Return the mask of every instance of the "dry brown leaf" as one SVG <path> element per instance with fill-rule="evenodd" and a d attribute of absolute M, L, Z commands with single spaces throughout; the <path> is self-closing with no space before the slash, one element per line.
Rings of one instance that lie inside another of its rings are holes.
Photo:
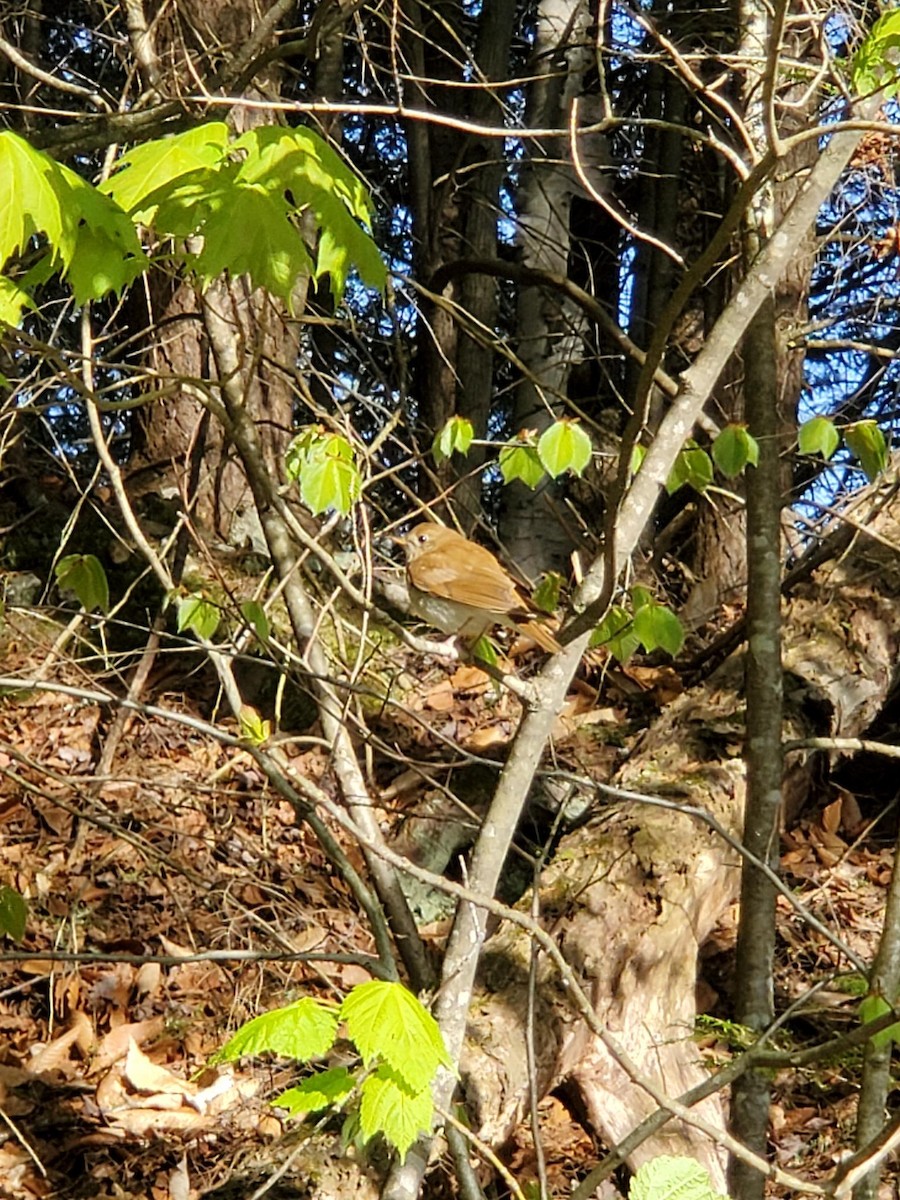
<path fill-rule="evenodd" d="M 504 723 L 484 726 L 475 730 L 466 738 L 464 743 L 467 749 L 478 752 L 484 751 L 496 746 L 504 745 L 509 741 L 510 731 Z"/>
<path fill-rule="evenodd" d="M 83 1035 L 83 1027 L 77 1023 L 64 1034 L 37 1050 L 26 1065 L 31 1075 L 39 1075 L 51 1072 L 59 1072 L 70 1077 L 75 1071 L 75 1065 L 71 1059 L 71 1050 Z"/>
<path fill-rule="evenodd" d="M 148 962 L 143 964 L 138 971 L 135 981 L 135 990 L 138 998 L 152 998 L 158 992 L 162 974 L 162 969 L 159 963 Z"/>
<path fill-rule="evenodd" d="M 465 691 L 469 692 L 483 690 L 490 682 L 490 676 L 481 669 L 471 664 L 463 664 L 454 672 L 449 681 L 453 688 L 459 691 Z"/>
<path fill-rule="evenodd" d="M 140 1044 L 159 1036 L 164 1030 L 164 1018 L 159 1016 L 144 1021 L 126 1024 L 110 1031 L 101 1041 L 91 1065 L 90 1073 L 95 1074 L 106 1070 L 115 1062 L 126 1054 L 131 1041 Z"/>
<path fill-rule="evenodd" d="M 842 798 L 839 797 L 825 808 L 821 815 L 821 825 L 826 832 L 832 834 L 836 834 L 841 827 L 842 819 L 842 809 L 843 805 Z"/>
<path fill-rule="evenodd" d="M 196 1133 L 201 1131 L 209 1125 L 209 1118 L 187 1109 L 170 1112 L 162 1110 L 129 1109 L 116 1114 L 113 1127 L 133 1136 L 141 1138 L 168 1132 Z"/>
<path fill-rule="evenodd" d="M 168 1200 L 190 1200 L 191 1194 L 190 1180 L 186 1153 L 176 1167 L 168 1176 Z"/>
<path fill-rule="evenodd" d="M 436 712 L 448 712 L 452 710 L 457 702 L 450 680 L 442 680 L 438 685 L 430 690 L 424 698 L 424 705 Z"/>
<path fill-rule="evenodd" d="M 132 1038 L 129 1042 L 124 1069 L 125 1078 L 131 1087 L 138 1091 L 153 1093 L 166 1093 L 182 1095 L 196 1092 L 196 1086 L 177 1076 L 167 1068 L 155 1063 L 141 1051 Z"/>

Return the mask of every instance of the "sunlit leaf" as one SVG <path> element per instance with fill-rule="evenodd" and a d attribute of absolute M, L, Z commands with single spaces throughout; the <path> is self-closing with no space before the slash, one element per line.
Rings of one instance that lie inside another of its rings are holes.
<path fill-rule="evenodd" d="M 579 424 L 566 418 L 553 423 L 541 436 L 538 442 L 538 454 L 542 465 L 549 475 L 555 478 L 568 471 L 580 476 L 591 460 L 592 448 L 590 437 Z"/>
<path fill-rule="evenodd" d="M 687 483 L 701 494 L 712 484 L 714 474 L 712 461 L 707 453 L 692 441 L 688 441 L 676 458 L 674 465 L 666 484 L 666 490 L 671 495 Z"/>
<path fill-rule="evenodd" d="M 627 1200 L 728 1200 L 715 1191 L 707 1170 L 693 1158 L 660 1155 L 642 1165 L 631 1180 Z"/>
<path fill-rule="evenodd" d="M 337 1027 L 338 1015 L 336 1010 L 311 997 L 305 997 L 292 1004 L 266 1012 L 245 1023 L 213 1058 L 212 1062 L 233 1061 L 240 1057 L 271 1052 L 303 1062 L 323 1055 L 332 1047 Z"/>
<path fill-rule="evenodd" d="M 380 1132 L 395 1147 L 402 1159 L 420 1134 L 430 1130 L 433 1113 L 433 1105 L 430 1091 L 427 1087 L 417 1092 L 409 1089 L 404 1079 L 389 1068 L 382 1065 L 362 1083 L 359 1115 L 362 1132 L 367 1139 Z"/>
<path fill-rule="evenodd" d="M 892 1007 L 883 996 L 873 993 L 864 998 L 859 1005 L 859 1014 L 861 1022 L 865 1024 L 875 1021 L 893 1011 Z M 875 1046 L 883 1048 L 894 1042 L 900 1043 L 900 1023 L 895 1023 L 875 1034 L 870 1039 Z"/>
<path fill-rule="evenodd" d="M 207 641 L 213 637 L 218 627 L 220 620 L 220 611 L 217 606 L 198 594 L 193 594 L 179 601 L 177 613 L 177 626 L 179 633 L 188 630 L 193 631 L 200 638 Z"/>
<path fill-rule="evenodd" d="M 634 630 L 633 616 L 622 606 L 614 605 L 609 610 L 601 622 L 592 633 L 589 644 L 591 648 L 604 647 L 619 663 L 625 663 L 638 648 L 641 643 Z"/>
<path fill-rule="evenodd" d="M 847 446 L 859 461 L 863 471 L 870 482 L 886 469 L 888 458 L 888 450 L 883 432 L 874 420 L 864 420 L 849 426 L 844 430 L 844 436 Z"/>
<path fill-rule="evenodd" d="M 519 480 L 533 490 L 546 475 L 536 447 L 531 438 L 521 438 L 517 441 L 502 448 L 497 459 L 504 482 L 508 484 L 515 480 Z"/>
<path fill-rule="evenodd" d="M 833 422 L 829 419 L 818 415 L 808 420 L 801 425 L 798 432 L 798 445 L 801 454 L 808 455 L 819 453 L 826 461 L 831 459 L 840 442 L 840 436 Z"/>
<path fill-rule="evenodd" d="M 345 1021 L 348 1035 L 355 1043 L 367 1064 L 380 1059 L 393 1068 L 413 1092 L 428 1086 L 440 1065 L 451 1065 L 436 1021 L 415 996 L 399 983 L 375 980 L 355 987 L 345 999 L 341 1007 L 341 1018 Z"/>
<path fill-rule="evenodd" d="M 265 743 L 271 735 L 271 722 L 262 718 L 257 709 L 250 705 L 243 705 L 239 712 L 239 726 L 241 739 L 254 745 L 259 746 Z"/>
<path fill-rule="evenodd" d="M 105 570 L 97 558 L 91 554 L 67 555 L 58 561 L 55 567 L 55 575 L 60 589 L 73 592 L 85 610 L 89 612 L 98 609 L 105 613 L 109 608 L 109 587 Z"/>
<path fill-rule="evenodd" d="M 287 1090 L 271 1101 L 272 1106 L 287 1109 L 290 1116 L 297 1116 L 319 1111 L 332 1105 L 341 1103 L 352 1091 L 355 1086 L 355 1079 L 344 1066 L 319 1072 L 303 1080 L 298 1085 Z"/>
<path fill-rule="evenodd" d="M 748 464 L 754 466 L 758 465 L 759 457 L 759 445 L 744 425 L 730 424 L 720 431 L 712 445 L 712 458 L 718 468 L 727 478 L 738 477 Z"/>
<path fill-rule="evenodd" d="M 449 419 L 435 436 L 432 446 L 432 454 L 436 463 L 440 465 L 449 458 L 455 452 L 465 455 L 468 451 L 474 436 L 473 424 L 466 418 L 455 415 Z"/>
<path fill-rule="evenodd" d="M 674 658 L 680 651 L 684 642 L 684 630 L 679 619 L 674 612 L 667 607 L 657 603 L 651 603 L 636 610 L 634 617 L 634 632 L 648 653 L 658 648 L 663 649 Z"/>

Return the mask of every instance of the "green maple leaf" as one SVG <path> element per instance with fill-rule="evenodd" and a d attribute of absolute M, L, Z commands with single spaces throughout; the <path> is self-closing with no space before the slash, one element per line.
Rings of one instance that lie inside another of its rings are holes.
<path fill-rule="evenodd" d="M 177 179 L 196 170 L 208 170 L 221 161 L 228 144 L 228 129 L 224 122 L 210 122 L 182 133 L 160 139 L 132 148 L 116 162 L 114 175 L 101 186 L 101 191 L 115 199 L 124 210 L 129 212 L 148 196 Z"/>
<path fill-rule="evenodd" d="M 264 287 L 290 304 L 296 280 L 301 275 L 310 273 L 312 264 L 298 232 L 287 219 L 284 204 L 276 201 L 262 189 L 250 185 L 234 188 L 233 202 L 212 213 L 204 226 L 204 247 L 194 262 L 200 277 L 208 282 L 226 270 L 233 275 L 248 274 L 256 287 Z"/>

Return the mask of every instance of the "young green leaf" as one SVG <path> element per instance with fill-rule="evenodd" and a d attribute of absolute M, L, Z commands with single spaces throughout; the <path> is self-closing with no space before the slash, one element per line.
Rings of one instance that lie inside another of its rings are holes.
<path fill-rule="evenodd" d="M 887 464 L 888 452 L 884 435 L 875 420 L 864 420 L 849 426 L 844 430 L 844 436 L 847 446 L 859 461 L 867 479 L 871 482 L 883 472 Z"/>
<path fill-rule="evenodd" d="M 859 1005 L 859 1014 L 861 1022 L 865 1024 L 876 1020 L 892 1011 L 892 1007 L 883 996 L 873 993 L 864 998 Z M 900 1043 L 900 1023 L 896 1023 L 873 1035 L 871 1041 L 877 1048 L 885 1048 L 892 1042 Z"/>
<path fill-rule="evenodd" d="M 271 1101 L 272 1106 L 288 1109 L 290 1116 L 298 1116 L 312 1112 L 316 1112 L 333 1105 L 342 1103 L 353 1090 L 357 1082 L 344 1066 L 319 1072 L 303 1080 L 298 1085 L 287 1090 Z"/>
<path fill-rule="evenodd" d="M 223 160 L 228 146 L 228 126 L 223 122 L 209 122 L 177 134 L 160 138 L 132 148 L 115 161 L 113 175 L 100 186 L 100 190 L 114 199 L 127 213 L 134 209 L 150 194 L 195 170 L 213 168 Z M 141 213 L 143 223 L 152 223 L 156 208 Z"/>
<path fill-rule="evenodd" d="M 548 571 L 543 576 L 532 594 L 532 600 L 536 607 L 549 614 L 555 613 L 559 606 L 561 593 L 564 582 L 563 576 L 557 572 Z"/>
<path fill-rule="evenodd" d="M 268 639 L 270 632 L 270 627 L 267 615 L 263 606 L 257 601 L 243 601 L 240 606 L 243 618 L 253 629 L 257 637 L 262 643 Z"/>
<path fill-rule="evenodd" d="M 198 594 L 192 594 L 179 601 L 177 613 L 177 626 L 179 633 L 188 630 L 193 631 L 203 640 L 208 640 L 213 637 L 218 627 L 220 619 L 219 609 L 213 604 Z"/>
<path fill-rule="evenodd" d="M 759 457 L 759 445 L 744 425 L 732 424 L 723 428 L 712 443 L 712 458 L 718 468 L 726 477 L 731 478 L 738 476 L 748 464 L 754 466 L 758 465 Z"/>
<path fill-rule="evenodd" d="M 661 1155 L 642 1165 L 632 1179 L 628 1194 L 629 1200 L 728 1200 L 716 1192 L 706 1169 L 692 1158 Z"/>
<path fill-rule="evenodd" d="M 341 1018 L 346 1024 L 348 1035 L 358 1048 L 366 1065 L 381 1059 L 397 1073 L 411 1091 L 416 1092 L 428 1087 L 440 1065 L 452 1066 L 436 1022 L 415 996 L 399 983 L 376 980 L 356 986 L 345 998 L 340 1011 Z"/>
<path fill-rule="evenodd" d="M 798 432 L 798 442 L 800 453 L 806 455 L 821 454 L 826 461 L 831 459 L 840 442 L 840 436 L 833 422 L 827 418 L 818 416 L 808 420 L 801 425 Z"/>
<path fill-rule="evenodd" d="M 886 97 L 896 96 L 898 89 L 898 64 L 900 60 L 900 14 L 895 10 L 889 10 L 876 21 L 868 35 L 854 54 L 851 65 L 851 77 L 854 90 L 860 95 L 868 95 L 884 87 Z"/>
<path fill-rule="evenodd" d="M 490 638 L 484 635 L 477 639 L 472 648 L 472 657 L 490 666 L 497 667 L 499 663 L 499 657 L 496 649 Z"/>
<path fill-rule="evenodd" d="M 622 606 L 614 605 L 609 610 L 601 622 L 592 633 L 589 644 L 591 648 L 604 647 L 619 662 L 624 664 L 639 647 L 641 639 L 635 634 L 632 615 Z"/>
<path fill-rule="evenodd" d="M 233 1061 L 241 1057 L 271 1052 L 303 1062 L 324 1055 L 333 1044 L 338 1022 L 337 1011 L 311 997 L 305 997 L 293 1004 L 264 1013 L 246 1022 L 212 1058 L 213 1063 Z"/>
<path fill-rule="evenodd" d="M 271 722 L 262 718 L 257 710 L 252 705 L 242 705 L 239 714 L 239 720 L 240 736 L 242 740 L 256 746 L 261 746 L 271 737 Z"/>
<path fill-rule="evenodd" d="M 591 460 L 592 448 L 590 437 L 580 425 L 568 419 L 562 419 L 553 423 L 541 436 L 538 442 L 538 453 L 541 464 L 550 476 L 556 478 L 568 470 L 580 476 Z"/>
<path fill-rule="evenodd" d="M 10 937 L 16 942 L 21 942 L 25 934 L 27 918 L 27 903 L 20 893 L 10 886 L 0 886 L 0 935 L 6 935 Z"/>
<path fill-rule="evenodd" d="M 535 489 L 544 477 L 545 473 L 536 447 L 530 438 L 524 438 L 520 435 L 516 442 L 505 446 L 499 451 L 498 462 L 504 482 L 508 484 L 518 479 L 531 489 Z"/>
<path fill-rule="evenodd" d="M 679 453 L 665 486 L 669 495 L 674 494 L 683 485 L 688 484 L 701 494 L 709 487 L 713 480 L 713 465 L 709 455 L 692 441 L 688 441 L 685 446 Z"/>
<path fill-rule="evenodd" d="M 28 292 L 21 288 L 12 280 L 6 277 L 0 276 L 0 322 L 16 328 L 21 320 L 24 309 L 28 308 L 35 311 L 37 307 Z"/>
<path fill-rule="evenodd" d="M 684 643 L 684 630 L 678 617 L 666 606 L 656 603 L 651 603 L 637 610 L 634 617 L 634 632 L 648 653 L 659 647 L 674 657 L 679 653 Z"/>
<path fill-rule="evenodd" d="M 468 451 L 474 436 L 474 430 L 471 422 L 466 418 L 455 415 L 449 419 L 435 436 L 432 446 L 432 454 L 435 461 L 439 466 L 455 452 L 465 455 Z"/>
<path fill-rule="evenodd" d="M 315 516 L 332 508 L 342 514 L 348 513 L 361 494 L 362 481 L 356 464 L 342 458 L 327 456 L 310 460 L 301 473 L 300 483 L 301 499 Z"/>
<path fill-rule="evenodd" d="M 403 1077 L 383 1064 L 363 1082 L 361 1089 L 360 1124 L 366 1140 L 380 1132 L 403 1158 L 420 1133 L 427 1132 L 431 1127 L 433 1106 L 430 1089 L 426 1087 L 419 1091 L 410 1091 Z"/>
<path fill-rule="evenodd" d="M 632 448 L 630 462 L 630 472 L 632 476 L 636 475 L 642 464 L 648 449 L 639 443 L 635 443 Z"/>
<path fill-rule="evenodd" d="M 351 444 L 342 436 L 327 432 L 319 427 L 308 427 L 292 440 L 286 452 L 285 462 L 288 477 L 299 480 L 302 499 L 314 516 L 331 508 L 345 515 L 360 496 L 362 489 L 362 480 L 355 462 L 355 455 Z"/>
<path fill-rule="evenodd" d="M 109 585 L 103 566 L 93 554 L 73 554 L 60 559 L 55 566 L 55 573 L 58 585 L 63 590 L 73 592 L 84 609 L 89 612 L 99 608 L 104 614 L 109 608 Z"/>

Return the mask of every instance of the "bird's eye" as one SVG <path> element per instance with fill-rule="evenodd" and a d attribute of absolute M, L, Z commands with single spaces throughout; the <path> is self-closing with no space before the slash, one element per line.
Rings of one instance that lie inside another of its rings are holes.
<path fill-rule="evenodd" d="M 424 532 L 418 536 L 417 540 L 420 544 L 424 544 L 428 542 L 429 538 L 428 533 Z"/>

